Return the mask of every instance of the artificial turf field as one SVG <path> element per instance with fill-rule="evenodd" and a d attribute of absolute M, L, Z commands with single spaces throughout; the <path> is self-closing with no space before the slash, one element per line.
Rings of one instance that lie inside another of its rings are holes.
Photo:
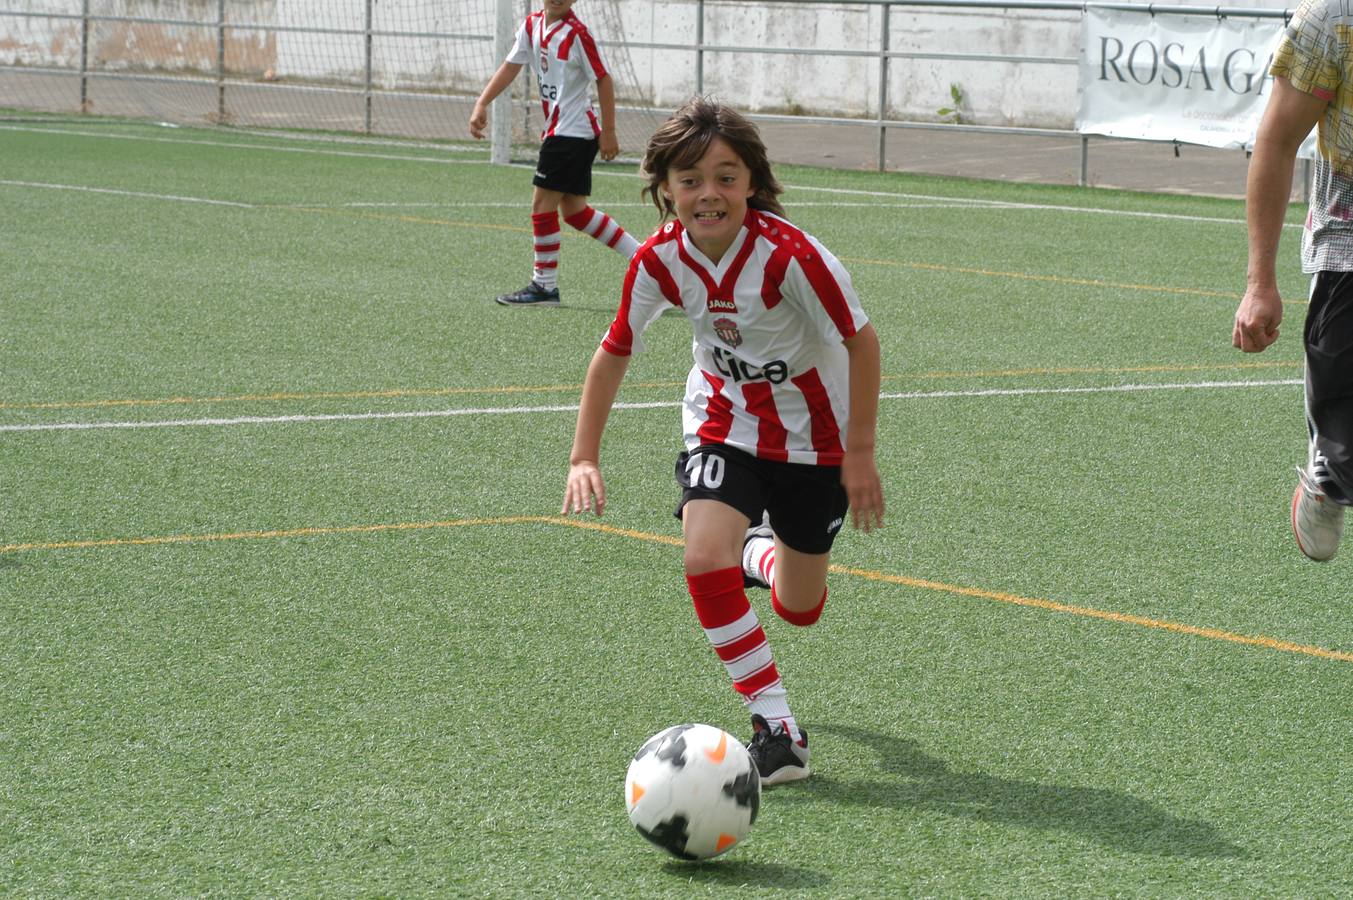
<path fill-rule="evenodd" d="M 690 720 L 745 733 L 746 716 L 696 622 L 684 589 L 672 470 L 690 336 L 682 317 L 663 316 L 633 363 L 603 444 L 610 503 L 603 520 L 557 518 L 581 377 L 617 303 L 623 261 L 565 228 L 559 310 L 507 310 L 491 300 L 529 278 L 529 169 L 487 166 L 483 149 L 297 140 L 279 136 L 59 120 L 0 123 L 0 893 L 25 896 L 731 896 L 772 889 L 785 896 L 1315 896 L 1353 893 L 1350 559 L 1315 565 L 1298 554 L 1286 524 L 1295 465 L 1304 459 L 1299 350 L 1304 291 L 1294 226 L 1280 251 L 1289 320 L 1279 344 L 1256 358 L 1230 348 L 1230 322 L 1245 277 L 1243 205 L 1230 201 L 781 167 L 790 216 L 845 260 L 884 345 L 878 455 L 889 509 L 884 531 L 839 538 L 826 616 L 814 629 L 792 630 L 754 593 L 798 717 L 813 737 L 813 778 L 767 791 L 753 834 L 728 856 L 699 866 L 670 861 L 632 831 L 620 789 L 630 755 L 654 731 Z M 657 225 L 631 166 L 599 166 L 594 203 L 641 236 Z"/>

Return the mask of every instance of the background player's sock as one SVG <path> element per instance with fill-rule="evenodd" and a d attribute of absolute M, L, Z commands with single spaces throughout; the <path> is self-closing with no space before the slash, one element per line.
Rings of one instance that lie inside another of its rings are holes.
<path fill-rule="evenodd" d="M 553 212 L 532 214 L 532 225 L 534 237 L 534 258 L 533 281 L 546 288 L 554 288 L 557 284 L 557 271 L 561 237 L 558 214 Z"/>
<path fill-rule="evenodd" d="M 627 259 L 631 258 L 638 247 L 638 242 L 608 215 L 587 206 L 579 212 L 564 218 L 567 224 L 613 249 Z"/>

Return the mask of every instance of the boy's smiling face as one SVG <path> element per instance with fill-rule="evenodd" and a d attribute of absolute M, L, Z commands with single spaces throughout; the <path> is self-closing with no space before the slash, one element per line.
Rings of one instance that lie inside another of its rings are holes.
<path fill-rule="evenodd" d="M 548 21 L 552 23 L 562 18 L 569 12 L 575 1 L 576 0 L 544 0 L 543 8 L 546 13 Z"/>
<path fill-rule="evenodd" d="M 670 199 L 684 229 L 699 250 L 716 264 L 733 242 L 742 226 L 747 210 L 747 202 L 755 193 L 749 168 L 733 148 L 721 138 L 715 138 L 704 154 L 691 168 L 669 170 L 660 190 Z"/>

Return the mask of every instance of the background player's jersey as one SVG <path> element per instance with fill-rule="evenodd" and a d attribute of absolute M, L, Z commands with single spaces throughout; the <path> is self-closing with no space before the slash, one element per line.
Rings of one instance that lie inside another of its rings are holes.
<path fill-rule="evenodd" d="M 1346 76 L 1353 51 L 1353 12 L 1344 0 L 1302 0 L 1286 29 L 1269 71 L 1273 76 L 1287 78 L 1294 88 L 1329 102 L 1318 126 L 1318 151 L 1302 248 L 1303 270 L 1308 273 L 1325 270 L 1353 271 L 1353 83 Z"/>
<path fill-rule="evenodd" d="M 551 25 L 542 10 L 529 14 L 517 33 L 515 44 L 505 61 L 528 66 L 536 78 L 545 124 L 541 136 L 596 138 L 601 130 L 589 93 L 589 85 L 607 74 L 594 40 L 579 19 L 570 10 L 563 18 Z"/>
<path fill-rule="evenodd" d="M 836 258 L 813 238 L 772 213 L 749 210 L 738 236 L 716 267 L 690 241 L 679 222 L 667 222 L 634 255 L 626 277 L 620 308 L 602 344 L 607 351 L 620 356 L 642 351 L 642 333 L 669 305 L 681 308 L 692 324 L 694 365 L 687 380 L 684 408 L 684 437 L 688 450 L 702 443 L 726 444 L 767 460 L 824 465 L 841 464 L 849 410 L 848 357 L 842 342 L 868 323 L 848 275 Z"/>

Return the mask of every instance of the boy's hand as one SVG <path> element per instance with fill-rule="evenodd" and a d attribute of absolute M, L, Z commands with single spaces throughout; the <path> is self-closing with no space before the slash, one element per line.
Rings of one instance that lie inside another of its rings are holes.
<path fill-rule="evenodd" d="M 570 464 L 561 514 L 582 513 L 591 509 L 598 516 L 602 515 L 605 504 L 605 488 L 598 466 L 594 461 L 585 460 Z"/>
<path fill-rule="evenodd" d="M 619 155 L 620 149 L 615 131 L 613 130 L 603 130 L 599 137 L 600 143 L 600 155 L 603 160 L 608 161 L 614 159 Z"/>
<path fill-rule="evenodd" d="M 469 129 L 472 136 L 477 139 L 485 139 L 485 129 L 488 123 L 488 117 L 487 112 L 482 104 L 476 103 L 469 121 Z"/>
<path fill-rule="evenodd" d="M 885 507 L 880 478 L 872 451 L 847 451 L 842 463 L 841 480 L 847 494 L 852 516 L 853 527 L 867 532 L 882 527 Z"/>

